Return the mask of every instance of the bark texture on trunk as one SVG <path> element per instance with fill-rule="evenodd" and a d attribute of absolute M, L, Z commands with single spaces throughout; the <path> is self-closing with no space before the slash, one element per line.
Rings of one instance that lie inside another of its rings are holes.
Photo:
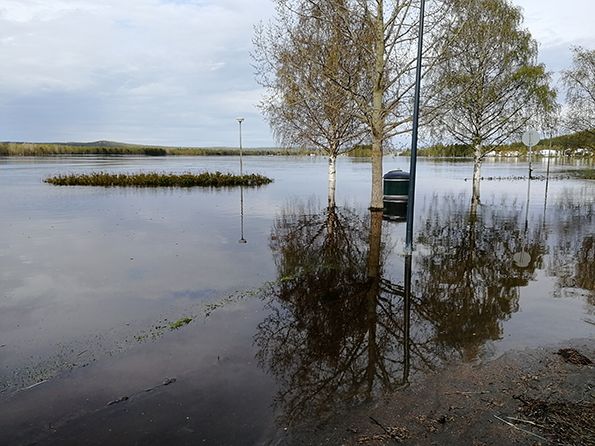
<path fill-rule="evenodd" d="M 370 223 L 369 244 L 367 268 L 368 268 L 367 274 L 368 279 L 380 277 L 380 262 L 381 246 L 383 214 L 382 211 L 370 211 Z"/>
<path fill-rule="evenodd" d="M 328 162 L 328 208 L 334 208 L 336 204 L 335 198 L 336 184 L 336 155 L 330 155 Z"/>
<path fill-rule="evenodd" d="M 372 182 L 371 201 L 370 208 L 373 210 L 383 209 L 382 179 L 382 164 L 385 122 L 383 106 L 384 104 L 384 76 L 385 54 L 383 1 L 378 1 L 376 15 L 374 19 L 375 44 L 374 49 L 375 55 L 374 78 L 372 96 L 371 128 L 372 132 Z"/>

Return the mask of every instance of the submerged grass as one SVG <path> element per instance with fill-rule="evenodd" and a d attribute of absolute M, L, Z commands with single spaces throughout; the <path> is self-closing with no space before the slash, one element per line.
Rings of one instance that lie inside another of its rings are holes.
<path fill-rule="evenodd" d="M 584 179 L 595 180 L 595 168 L 588 168 L 587 169 L 573 170 L 569 170 L 565 172 L 568 174 L 574 177 Z"/>
<path fill-rule="evenodd" d="M 181 328 L 189 324 L 193 321 L 193 319 L 189 317 L 184 317 L 176 321 L 169 324 L 170 331 L 171 330 L 176 330 Z"/>
<path fill-rule="evenodd" d="M 47 178 L 43 182 L 61 186 L 92 186 L 115 187 L 227 187 L 241 186 L 254 187 L 271 183 L 273 179 L 257 174 L 236 175 L 217 171 L 215 172 L 204 172 L 199 174 L 191 173 L 184 173 L 180 174 L 152 172 L 140 173 L 120 173 L 94 172 L 86 174 L 75 174 L 59 175 Z"/>

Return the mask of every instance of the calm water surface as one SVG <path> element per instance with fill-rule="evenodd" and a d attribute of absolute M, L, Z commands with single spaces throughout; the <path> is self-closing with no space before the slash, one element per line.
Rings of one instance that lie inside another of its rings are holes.
<path fill-rule="evenodd" d="M 291 426 L 399 388 L 450 361 L 488 360 L 510 349 L 538 346 L 574 338 L 593 338 L 595 330 L 595 228 L 593 223 L 594 181 L 559 179 L 546 181 L 498 180 L 483 182 L 480 206 L 471 207 L 470 163 L 419 162 L 415 231 L 416 249 L 409 269 L 403 255 L 404 223 L 368 214 L 370 164 L 342 158 L 338 164 L 337 209 L 326 210 L 326 161 L 321 158 L 248 157 L 244 169 L 273 177 L 275 183 L 258 189 L 205 190 L 56 187 L 41 182 L 48 175 L 71 172 L 161 170 L 165 171 L 238 170 L 236 158 L 0 158 L 0 401 L 0 443 L 86 444 L 157 444 L 174 441 L 181 444 L 266 444 Z M 482 170 L 486 177 L 526 176 L 526 163 L 487 163 Z M 384 169 L 408 168 L 408 159 L 388 158 Z M 192 323 L 176 331 L 168 326 L 183 316 L 193 318 Z M 411 280 L 411 294 L 405 294 L 405 281 Z M 536 164 L 536 174 L 542 174 L 546 165 Z M 554 165 L 554 175 L 569 166 Z M 109 405 L 124 396 L 129 399 Z"/>

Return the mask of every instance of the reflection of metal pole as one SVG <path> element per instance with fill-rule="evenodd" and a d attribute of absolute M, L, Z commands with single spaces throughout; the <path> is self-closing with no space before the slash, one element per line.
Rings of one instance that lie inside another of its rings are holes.
<path fill-rule="evenodd" d="M 405 268 L 404 287 L 405 291 L 403 308 L 404 316 L 403 330 L 404 334 L 403 357 L 403 384 L 407 384 L 409 379 L 410 367 L 410 311 L 411 289 L 412 263 L 412 255 L 405 255 Z"/>
<path fill-rule="evenodd" d="M 549 150 L 547 162 L 546 176 L 545 197 L 545 203 L 547 203 L 547 197 L 549 182 L 550 166 L 552 150 L 552 141 L 554 132 L 553 131 L 550 133 Z M 544 206 L 544 215 L 545 213 L 545 204 Z"/>
<path fill-rule="evenodd" d="M 237 118 L 237 120 L 239 124 L 239 140 L 240 160 L 240 176 L 244 175 L 243 174 L 243 169 L 242 150 L 242 123 L 244 120 L 244 118 Z"/>
<path fill-rule="evenodd" d="M 244 204 L 243 187 L 244 186 L 240 185 L 241 211 L 241 237 L 239 241 L 239 243 L 243 244 L 247 243 L 247 241 L 244 237 Z"/>
<path fill-rule="evenodd" d="M 521 252 L 513 255 L 513 260 L 518 267 L 525 268 L 528 266 L 531 261 L 531 256 L 526 252 L 528 228 L 528 217 L 530 202 L 530 192 L 531 180 L 529 177 L 528 181 L 527 192 L 526 207 L 524 228 L 524 232 L 521 250 Z"/>
<path fill-rule="evenodd" d="M 423 40 L 424 20 L 425 0 L 421 0 L 420 9 L 418 45 L 414 104 L 411 153 L 410 166 L 410 179 L 408 196 L 407 215 L 406 240 L 405 247 L 406 252 L 411 252 L 413 248 L 412 246 L 413 232 L 414 202 L 415 193 L 416 171 L 417 148 L 418 140 L 419 112 L 420 92 L 422 61 Z"/>
<path fill-rule="evenodd" d="M 524 229 L 524 233 L 525 237 L 527 236 L 528 224 L 528 218 L 530 199 L 530 189 L 531 183 L 529 180 L 528 182 L 527 192 L 526 207 L 525 224 Z"/>

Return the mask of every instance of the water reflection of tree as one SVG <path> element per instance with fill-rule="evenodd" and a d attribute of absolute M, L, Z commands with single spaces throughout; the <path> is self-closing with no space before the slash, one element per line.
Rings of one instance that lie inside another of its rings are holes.
<path fill-rule="evenodd" d="M 577 286 L 586 290 L 595 291 L 595 235 L 590 235 L 585 237 L 578 251 L 575 278 Z"/>
<path fill-rule="evenodd" d="M 539 227 L 526 234 L 520 211 L 514 206 L 489 207 L 472 205 L 468 211 L 461 197 L 434 197 L 430 204 L 425 225 L 420 230 L 418 242 L 430 249 L 417 260 L 416 294 L 424 298 L 424 305 L 420 307 L 426 319 L 434 324 L 436 331 L 436 342 L 452 348 L 470 358 L 474 358 L 485 341 L 499 339 L 502 334 L 501 322 L 518 310 L 519 288 L 528 284 L 541 264 L 544 248 Z M 517 267 L 513 261 L 514 254 L 523 251 L 529 254 L 531 260 L 526 268 Z"/>
<path fill-rule="evenodd" d="M 426 225 L 421 229 L 420 242 L 432 248 L 419 254 L 415 264 L 413 295 L 406 302 L 402 282 L 403 276 L 391 279 L 385 269 L 389 253 L 387 240 L 382 240 L 382 216 L 373 212 L 368 218 L 347 208 L 332 208 L 322 212 L 312 208 L 296 207 L 283 211 L 272 229 L 271 244 L 280 279 L 268 297 L 270 314 L 259 326 L 255 341 L 259 349 L 258 362 L 278 379 L 280 389 L 276 399 L 286 416 L 299 418 L 303 413 L 320 414 L 334 407 L 370 398 L 376 391 L 393 390 L 407 382 L 409 372 L 433 366 L 453 355 L 474 356 L 484 342 L 501 337 L 501 322 L 518 309 L 518 287 L 527 285 L 541 261 L 543 247 L 534 233 L 525 239 L 523 225 L 518 220 L 520 212 L 513 208 L 503 215 L 488 207 L 469 212 L 456 196 L 431 202 Z M 532 260 L 527 268 L 515 268 L 511 256 L 522 249 L 530 253 Z"/>
<path fill-rule="evenodd" d="M 259 326 L 255 341 L 259 348 L 258 360 L 279 380 L 280 390 L 277 399 L 287 418 L 299 417 L 306 411 L 312 414 L 319 414 L 341 403 L 350 403 L 369 398 L 376 388 L 392 389 L 404 382 L 402 342 L 403 336 L 402 287 L 391 284 L 390 291 L 381 276 L 385 251 L 382 241 L 382 215 L 374 212 L 368 219 L 348 208 L 330 208 L 325 212 L 296 208 L 283 212 L 273 227 L 271 241 L 280 280 L 270 296 L 270 314 Z"/>
<path fill-rule="evenodd" d="M 548 215 L 549 225 L 554 233 L 553 241 L 548 263 L 546 267 L 549 275 L 557 279 L 557 285 L 556 296 L 560 296 L 563 289 L 572 289 L 579 288 L 590 292 L 589 301 L 593 304 L 595 300 L 595 235 L 593 231 L 593 213 L 594 201 L 591 187 L 585 187 L 578 190 L 568 190 L 561 194 L 548 209 Z"/>

